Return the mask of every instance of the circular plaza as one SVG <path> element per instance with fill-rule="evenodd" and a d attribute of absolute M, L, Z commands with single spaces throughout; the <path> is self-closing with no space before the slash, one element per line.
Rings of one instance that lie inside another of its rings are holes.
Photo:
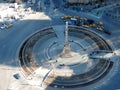
<path fill-rule="evenodd" d="M 45 86 L 49 86 L 55 88 L 71 88 L 82 87 L 90 85 L 100 80 L 109 73 L 114 63 L 107 58 L 104 57 L 100 57 L 100 53 L 101 54 L 103 54 L 101 56 L 104 56 L 105 53 L 112 53 L 112 49 L 110 45 L 105 40 L 95 33 L 89 30 L 80 27 L 72 26 L 68 26 L 68 35 L 66 39 L 66 34 L 65 30 L 61 31 L 58 31 L 61 33 L 56 33 L 56 32 L 53 27 L 49 27 L 39 31 L 30 36 L 27 40 L 25 40 L 20 49 L 19 54 L 19 60 L 22 70 L 27 77 L 31 76 L 32 77 L 33 73 L 41 77 L 39 79 L 42 81 L 38 83 L 40 84 L 38 85 Z M 58 34 L 62 33 L 62 35 Z M 67 38 L 67 43 L 66 41 Z"/>

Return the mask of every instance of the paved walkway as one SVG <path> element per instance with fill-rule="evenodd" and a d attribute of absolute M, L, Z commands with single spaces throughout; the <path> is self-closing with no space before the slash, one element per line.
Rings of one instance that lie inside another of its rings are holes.
<path fill-rule="evenodd" d="M 39 68 L 32 73 L 31 75 L 26 78 L 31 79 L 31 81 L 30 79 L 28 83 L 31 85 L 35 85 L 42 86 L 42 85 L 44 81 L 47 77 L 49 73 L 51 70 L 43 68 L 39 67 L 41 68 Z"/>

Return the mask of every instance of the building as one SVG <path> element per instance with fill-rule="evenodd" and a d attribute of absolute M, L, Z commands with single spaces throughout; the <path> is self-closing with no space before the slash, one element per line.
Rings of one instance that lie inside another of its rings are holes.
<path fill-rule="evenodd" d="M 73 3 L 89 3 L 91 0 L 67 0 L 67 2 L 73 4 Z M 93 0 L 92 1 L 93 1 Z"/>
<path fill-rule="evenodd" d="M 71 4 L 80 3 L 85 3 L 85 4 L 90 3 L 94 3 L 97 2 L 95 3 L 99 2 L 103 2 L 112 1 L 110 0 L 66 0 L 67 2 Z"/>
<path fill-rule="evenodd" d="M 25 2 L 29 0 L 3 0 L 5 1 L 15 3 L 15 2 L 18 3 L 23 2 L 21 1 Z"/>

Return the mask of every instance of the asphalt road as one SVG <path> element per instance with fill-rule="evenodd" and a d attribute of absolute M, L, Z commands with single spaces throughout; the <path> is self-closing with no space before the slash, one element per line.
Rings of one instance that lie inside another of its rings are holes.
<path fill-rule="evenodd" d="M 5 60 L 0 60 L 0 63 L 3 64 L 3 63 L 8 65 L 10 65 L 8 64 L 13 65 L 14 62 L 8 62 L 11 60 L 15 60 L 18 58 L 14 56 L 16 56 L 16 53 L 24 40 L 27 39 L 28 36 L 37 31 L 41 29 L 49 26 L 50 22 L 49 18 L 48 20 L 46 19 L 47 20 L 41 19 L 43 20 L 36 19 L 38 20 L 26 20 L 20 21 L 14 24 L 15 25 L 11 28 L 6 30 L 0 31 L 0 38 L 1 36 L 0 41 L 1 42 L 0 45 L 1 49 L 0 50 L 0 59 L 4 59 Z M 38 18 L 40 18 L 39 16 Z"/>

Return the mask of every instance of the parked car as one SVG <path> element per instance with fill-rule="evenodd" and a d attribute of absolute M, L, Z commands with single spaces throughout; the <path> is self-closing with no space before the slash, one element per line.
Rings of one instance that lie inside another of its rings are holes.
<path fill-rule="evenodd" d="M 0 28 L 1 30 L 5 29 L 5 26 L 7 25 L 3 24 L 2 24 Z"/>
<path fill-rule="evenodd" d="M 72 18 L 72 16 L 69 15 L 61 17 L 62 20 L 64 20 Z"/>
<path fill-rule="evenodd" d="M 99 27 L 97 27 L 96 30 L 103 31 L 104 31 L 103 28 Z"/>
<path fill-rule="evenodd" d="M 74 18 L 79 19 L 79 16 L 74 16 Z"/>
<path fill-rule="evenodd" d="M 8 29 L 12 27 L 14 25 L 8 22 L 5 23 L 5 28 Z"/>
<path fill-rule="evenodd" d="M 17 73 L 18 74 L 14 74 L 13 76 L 15 79 L 19 79 L 20 77 L 21 76 Z"/>
<path fill-rule="evenodd" d="M 87 28 L 89 28 L 89 25 L 83 24 L 82 27 Z"/>
<path fill-rule="evenodd" d="M 89 26 L 91 25 L 87 22 L 89 21 L 84 20 L 86 21 L 82 21 L 82 27 L 87 28 L 91 27 Z"/>
<path fill-rule="evenodd" d="M 14 25 L 12 24 L 8 24 L 10 25 L 6 25 L 5 28 L 8 29 L 12 27 Z"/>
<path fill-rule="evenodd" d="M 78 18 L 81 20 L 89 20 L 86 18 Z"/>
<path fill-rule="evenodd" d="M 98 28 L 97 27 L 94 23 L 89 25 L 91 26 L 90 27 L 94 28 Z"/>
<path fill-rule="evenodd" d="M 97 25 L 103 26 L 105 24 L 102 22 L 96 22 Z"/>

